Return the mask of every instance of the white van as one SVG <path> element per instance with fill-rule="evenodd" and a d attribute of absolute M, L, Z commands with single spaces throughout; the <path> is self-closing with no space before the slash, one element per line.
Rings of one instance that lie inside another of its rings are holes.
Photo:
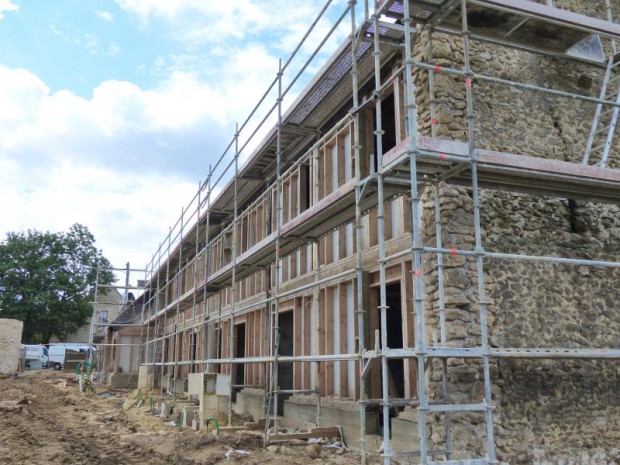
<path fill-rule="evenodd" d="M 21 344 L 20 347 L 21 349 L 25 349 L 25 364 L 26 368 L 47 368 L 49 361 L 49 353 L 47 347 L 40 345 L 29 345 Z"/>
<path fill-rule="evenodd" d="M 66 350 L 72 350 L 78 352 L 87 353 L 90 349 L 88 344 L 57 343 L 51 343 L 49 349 L 49 367 L 55 370 L 60 370 L 64 368 L 65 362 Z"/>

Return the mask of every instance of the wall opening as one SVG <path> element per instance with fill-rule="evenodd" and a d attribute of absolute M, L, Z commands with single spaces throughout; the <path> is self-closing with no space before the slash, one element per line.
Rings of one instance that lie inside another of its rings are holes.
<path fill-rule="evenodd" d="M 394 94 L 392 93 L 381 100 L 382 129 L 384 132 L 382 136 L 382 153 L 384 154 L 396 146 L 397 142 L 396 131 L 396 118 L 395 109 Z M 373 110 L 373 122 L 374 128 L 376 131 L 376 110 Z M 377 154 L 377 146 L 376 135 L 374 138 L 374 153 Z M 375 170 L 376 168 L 376 154 L 375 156 Z"/>
<path fill-rule="evenodd" d="M 242 358 L 246 356 L 246 325 L 244 322 L 239 324 L 235 325 L 235 358 Z M 245 377 L 245 364 L 239 364 L 235 364 L 235 376 L 233 382 L 237 385 L 243 385 Z M 236 402 L 236 393 L 242 388 L 237 388 L 232 391 L 233 402 Z"/>
<path fill-rule="evenodd" d="M 387 336 L 388 347 L 394 349 L 403 348 L 402 315 L 402 310 L 401 287 L 400 283 L 395 283 L 386 286 L 386 290 L 387 304 L 389 308 L 387 311 L 387 327 L 389 328 Z M 390 359 L 388 362 L 388 369 L 390 378 L 388 381 L 390 388 L 390 395 L 405 398 L 404 383 L 404 364 L 403 360 L 397 359 Z"/>
<path fill-rule="evenodd" d="M 293 311 L 287 311 L 279 315 L 280 336 L 279 355 L 290 356 L 294 356 L 294 316 Z M 292 390 L 294 378 L 293 373 L 293 363 L 278 363 L 278 385 L 280 390 Z M 287 395 L 283 396 L 279 396 L 280 401 L 278 407 L 278 413 L 283 415 L 283 403 L 284 399 L 290 397 Z"/>

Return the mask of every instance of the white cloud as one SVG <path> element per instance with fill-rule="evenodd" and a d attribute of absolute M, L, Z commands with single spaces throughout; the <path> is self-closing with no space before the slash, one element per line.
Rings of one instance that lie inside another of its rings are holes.
<path fill-rule="evenodd" d="M 66 162 L 55 163 L 44 177 L 34 176 L 15 163 L 2 161 L 0 165 L 0 194 L 3 198 L 1 223 L 4 230 L 21 231 L 29 228 L 54 231 L 65 231 L 76 222 L 86 225 L 96 237 L 98 246 L 115 266 L 121 266 L 128 260 L 136 267 L 143 267 L 157 245 L 163 239 L 167 225 L 176 221 L 180 208 L 195 192 L 196 186 L 175 176 L 162 176 L 158 178 L 137 176 L 110 169 L 95 168 Z M 22 188 L 14 189 L 15 179 L 20 179 L 23 183 Z"/>
<path fill-rule="evenodd" d="M 188 74 L 175 73 L 158 89 L 144 90 L 126 81 L 106 81 L 94 89 L 92 98 L 86 99 L 67 91 L 52 93 L 42 80 L 28 70 L 0 68 L 0 210 L 0 231 L 18 231 L 30 228 L 60 231 L 79 221 L 89 227 L 110 259 L 118 266 L 129 260 L 137 266 L 144 266 L 146 260 L 166 234 L 168 226 L 176 221 L 181 209 L 195 193 L 199 180 L 205 177 L 208 165 L 219 153 L 230 133 L 226 126 L 225 101 L 215 90 Z"/>
<path fill-rule="evenodd" d="M 171 70 L 176 70 L 218 83 L 218 87 L 226 97 L 226 101 L 232 121 L 243 122 L 269 84 L 275 79 L 278 69 L 278 59 L 286 60 L 324 4 L 324 0 L 309 0 L 302 3 L 285 0 L 230 0 L 226 2 L 205 2 L 201 0 L 171 0 L 164 2 L 153 0 L 116 0 L 117 4 L 126 11 L 137 16 L 147 25 L 153 18 L 167 25 L 171 36 L 185 46 L 186 53 L 158 57 L 154 64 L 155 72 L 165 74 Z M 340 15 L 347 6 L 347 0 L 336 0 L 327 13 L 316 25 L 285 74 L 284 87 L 288 85 L 332 27 L 334 17 Z M 290 92 L 284 103 L 292 102 L 297 94 L 309 80 L 310 73 L 316 72 L 332 52 L 350 32 L 350 22 L 346 18 L 308 69 L 308 73 Z M 277 95 L 273 92 L 267 98 L 263 111 L 274 104 Z M 269 127 L 265 127 L 255 139 L 256 143 Z M 264 111 L 255 118 L 258 122 L 264 115 Z M 272 118 L 268 121 L 272 126 L 276 119 Z"/>
<path fill-rule="evenodd" d="M 256 35 L 272 35 L 281 39 L 273 41 L 272 46 L 279 47 L 281 52 L 289 53 L 305 32 L 324 4 L 324 0 L 311 0 L 303 2 L 292 2 L 288 0 L 229 0 L 225 2 L 206 2 L 202 0 L 168 0 L 164 2 L 156 0 L 116 0 L 117 4 L 126 11 L 136 15 L 146 24 L 153 18 L 168 20 L 173 29 L 175 38 L 193 44 L 214 44 L 235 43 Z M 346 0 L 338 0 L 333 10 L 343 11 L 347 4 Z M 327 32 L 327 22 L 319 22 L 320 33 Z"/>
<path fill-rule="evenodd" d="M 88 99 L 66 90 L 54 92 L 30 70 L 0 68 L 0 231 L 37 229 L 66 230 L 72 223 L 81 222 L 89 227 L 106 253 L 117 267 L 129 260 L 136 267 L 142 267 L 178 218 L 181 209 L 194 195 L 199 180 L 206 177 L 209 164 L 214 163 L 233 136 L 233 122 L 242 123 L 276 75 L 280 56 L 286 58 L 318 12 L 324 0 L 309 0 L 303 3 L 280 0 L 232 0 L 225 2 L 205 2 L 201 0 L 116 0 L 121 7 L 148 23 L 152 18 L 167 23 L 169 32 L 182 46 L 150 63 L 146 63 L 144 73 L 151 71 L 159 80 L 154 88 L 146 89 L 125 80 L 106 80 L 95 87 Z M 93 53 L 112 55 L 121 53 L 121 47 L 90 35 L 79 34 L 73 39 Z M 320 22 L 287 75 L 289 80 L 328 30 L 328 22 Z M 243 154 L 244 159 L 276 121 L 274 113 Z M 276 101 L 275 89 L 268 97 L 252 123 L 257 123 Z M 348 33 L 346 26 L 329 45 L 329 50 Z M 241 133 L 243 143 L 253 129 L 252 124 Z M 299 89 L 295 87 L 284 103 L 292 102 Z M 97 11 L 99 18 L 108 21 L 107 12 Z M 52 24 L 53 32 L 62 36 L 62 31 Z M 338 0 L 339 10 L 347 0 Z"/>
<path fill-rule="evenodd" d="M 109 22 L 113 22 L 114 21 L 114 17 L 110 12 L 104 11 L 96 11 L 95 14 L 100 18 L 105 21 Z"/>
<path fill-rule="evenodd" d="M 90 53 L 95 55 L 99 54 L 100 48 L 99 39 L 95 36 L 91 34 L 84 34 L 83 37 L 83 43 L 86 48 Z"/>
<path fill-rule="evenodd" d="M 122 50 L 120 46 L 119 45 L 115 43 L 111 43 L 108 47 L 107 54 L 109 56 L 114 56 L 118 55 L 121 51 Z"/>
<path fill-rule="evenodd" d="M 0 0 L 0 19 L 1 21 L 4 17 L 3 11 L 17 11 L 19 8 L 19 6 L 12 3 L 11 0 Z"/>

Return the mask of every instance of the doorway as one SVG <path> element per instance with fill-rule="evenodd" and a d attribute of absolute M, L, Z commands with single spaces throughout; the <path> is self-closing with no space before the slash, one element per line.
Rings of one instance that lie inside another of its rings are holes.
<path fill-rule="evenodd" d="M 279 355 L 290 356 L 294 356 L 294 322 L 293 311 L 289 311 L 284 313 L 280 313 L 279 319 L 280 333 Z M 279 388 L 285 390 L 293 390 L 293 362 L 287 363 L 278 363 L 278 380 Z"/>
<path fill-rule="evenodd" d="M 236 325 L 235 326 L 235 335 L 234 333 L 235 341 L 235 358 L 244 358 L 246 350 L 246 323 L 241 323 Z M 237 363 L 234 366 L 234 374 L 235 374 L 233 382 L 237 385 L 243 385 L 245 382 L 245 364 Z M 243 388 L 238 388 L 233 390 L 233 402 L 236 402 L 236 395 L 237 391 Z"/>

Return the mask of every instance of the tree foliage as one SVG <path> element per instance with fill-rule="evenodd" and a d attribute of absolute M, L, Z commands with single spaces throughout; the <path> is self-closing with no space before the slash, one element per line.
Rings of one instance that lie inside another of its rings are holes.
<path fill-rule="evenodd" d="M 92 313 L 92 304 L 98 267 L 100 272 L 99 283 L 110 284 L 114 279 L 109 262 L 94 245 L 95 241 L 94 237 L 85 226 L 74 224 L 67 233 L 54 233 L 29 230 L 24 233 L 8 233 L 5 241 L 0 243 L 0 318 L 13 318 L 24 322 L 23 341 L 31 343 L 47 343 L 52 336 L 64 337 L 76 331 L 88 321 Z"/>

